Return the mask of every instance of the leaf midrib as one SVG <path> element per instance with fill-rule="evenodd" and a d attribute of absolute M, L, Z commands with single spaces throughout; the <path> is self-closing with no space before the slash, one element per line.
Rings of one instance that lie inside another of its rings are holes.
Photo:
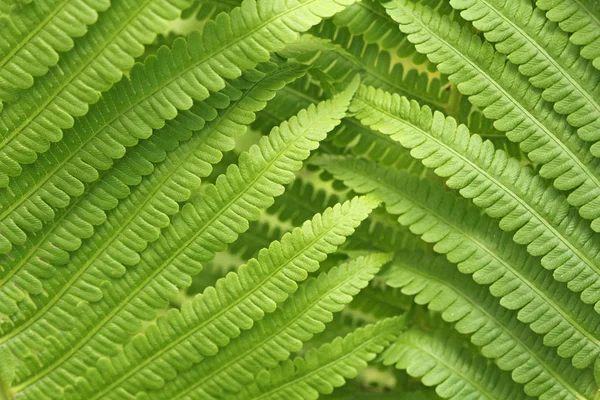
<path fill-rule="evenodd" d="M 471 369 L 468 371 L 464 371 L 464 369 L 460 367 L 460 364 L 450 365 L 447 361 L 450 357 L 440 357 L 435 353 L 434 353 L 424 346 L 409 340 L 402 340 L 402 336 L 396 343 L 400 343 L 404 342 L 405 346 L 415 348 L 430 356 L 444 366 L 447 371 L 454 371 L 457 375 L 461 376 L 464 381 L 468 383 L 477 391 L 482 394 L 485 393 L 487 398 L 490 399 L 505 400 L 494 395 L 494 393 L 489 391 L 485 386 L 481 386 L 478 382 L 474 381 L 468 373 L 474 371 Z M 496 374 L 501 374 L 502 370 L 495 370 Z M 473 365 L 469 363 L 469 367 L 473 367 Z M 429 369 L 426 373 L 431 371 Z"/>
<path fill-rule="evenodd" d="M 365 361 L 358 353 L 364 348 L 384 337 L 390 333 L 388 328 L 374 335 L 357 346 L 353 348 L 350 352 L 346 353 L 341 357 L 337 357 L 327 362 L 323 365 L 311 371 L 301 371 L 298 377 L 274 388 L 262 394 L 258 397 L 251 398 L 254 400 L 258 400 L 267 397 L 272 393 L 274 393 L 286 388 L 292 386 L 297 382 L 301 381 L 322 371 L 339 363 L 343 363 L 347 359 L 351 357 L 359 357 L 364 363 Z M 344 375 L 338 372 L 339 375 L 343 376 L 345 381 L 347 379 Z M 367 350 L 370 353 L 376 353 L 375 349 L 371 351 Z M 298 371 L 294 367 L 294 376 Z M 381 343 L 382 348 L 386 346 Z M 358 368 L 350 367 L 355 370 Z M 342 340 L 342 346 L 345 344 Z M 316 391 L 320 393 L 317 389 Z"/>

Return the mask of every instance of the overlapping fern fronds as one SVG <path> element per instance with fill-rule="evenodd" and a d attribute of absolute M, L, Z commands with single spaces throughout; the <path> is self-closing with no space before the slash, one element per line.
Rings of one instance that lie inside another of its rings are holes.
<path fill-rule="evenodd" d="M 0 0 L 0 399 L 282 399 L 403 398 L 590 400 L 600 396 L 600 7 L 592 0 L 118 0 Z"/>

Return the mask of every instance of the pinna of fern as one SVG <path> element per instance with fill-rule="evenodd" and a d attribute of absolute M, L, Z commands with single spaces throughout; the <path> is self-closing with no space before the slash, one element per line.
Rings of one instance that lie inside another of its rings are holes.
<path fill-rule="evenodd" d="M 600 119 L 600 74 L 598 69 L 599 9 L 590 1 L 484 0 L 228 0 L 123 0 L 0 0 L 0 183 L 0 399 L 286 399 L 347 398 L 349 389 L 358 398 L 488 398 L 592 399 L 597 396 L 600 367 L 600 171 L 597 130 Z M 367 367 L 388 377 L 387 394 L 367 385 Z"/>

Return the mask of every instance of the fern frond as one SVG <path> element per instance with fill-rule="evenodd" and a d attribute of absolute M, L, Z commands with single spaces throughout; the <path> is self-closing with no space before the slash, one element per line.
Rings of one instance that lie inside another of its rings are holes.
<path fill-rule="evenodd" d="M 166 120 L 174 119 L 179 110 L 189 109 L 194 102 L 206 99 L 211 91 L 221 90 L 225 85 L 225 80 L 238 78 L 244 69 L 254 68 L 257 64 L 269 60 L 270 52 L 282 49 L 286 42 L 296 39 L 298 33 L 306 30 L 326 16 L 330 16 L 343 9 L 348 0 L 338 3 L 333 0 L 309 0 L 287 3 L 282 0 L 267 1 L 265 5 L 254 0 L 246 0 L 240 7 L 227 14 L 220 14 L 215 21 L 206 24 L 202 33 L 195 31 L 187 40 L 181 39 L 174 42 L 172 49 L 162 47 L 156 55 L 132 70 L 130 78 L 121 81 L 104 94 L 101 100 L 92 106 L 87 114 L 77 120 L 74 127 L 64 134 L 70 138 L 57 143 L 33 164 L 29 164 L 23 179 L 10 181 L 0 217 L 4 225 L 0 229 L 1 237 L 0 252 L 5 253 L 10 250 L 10 242 L 23 244 L 25 231 L 39 231 L 42 223 L 55 216 L 51 209 L 66 207 L 70 198 L 81 194 L 83 183 L 97 179 L 98 173 L 111 167 L 114 160 L 123 157 L 126 148 L 151 135 L 153 129 L 161 128 Z"/>
<path fill-rule="evenodd" d="M 523 391 L 523 387 L 513 382 L 508 374 L 500 370 L 493 364 L 488 364 L 485 359 L 466 348 L 460 339 L 442 330 L 430 332 L 416 328 L 412 328 L 399 336 L 397 340 L 386 350 L 384 363 L 388 365 L 395 364 L 396 368 L 406 370 L 411 376 L 420 378 L 425 386 L 435 386 L 437 394 L 442 398 L 455 400 L 470 399 L 479 399 L 484 400 L 529 399 Z"/>
<path fill-rule="evenodd" d="M 491 217 L 500 219 L 500 227 L 506 231 L 516 231 L 513 239 L 520 244 L 527 245 L 527 249 L 533 256 L 542 256 L 542 264 L 546 269 L 553 270 L 556 279 L 567 284 L 570 290 L 580 294 L 583 301 L 588 304 L 595 304 L 596 311 L 600 312 L 600 241 L 597 234 L 590 229 L 586 221 L 580 218 L 575 210 L 568 206 L 561 195 L 527 167 L 520 166 L 518 161 L 510 158 L 502 151 L 494 149 L 490 142 L 483 142 L 478 135 L 471 135 L 464 125 L 457 126 L 455 121 L 438 113 L 433 113 L 426 107 L 422 108 L 402 97 L 362 87 L 355 97 L 351 109 L 362 123 L 390 136 L 411 150 L 411 155 L 421 160 L 427 167 L 434 168 L 437 175 L 448 178 L 446 182 L 449 187 L 459 190 L 463 197 L 470 198 Z"/>
<path fill-rule="evenodd" d="M 363 368 L 395 338 L 404 326 L 404 320 L 401 316 L 383 320 L 375 324 L 357 329 L 343 338 L 339 337 L 317 349 L 309 351 L 304 357 L 286 361 L 279 367 L 263 372 L 258 375 L 254 384 L 246 388 L 239 394 L 233 398 L 237 400 L 248 399 L 317 399 L 320 394 L 331 394 L 335 388 L 345 385 L 347 379 L 355 378 L 359 370 Z"/>
<path fill-rule="evenodd" d="M 524 385 L 526 394 L 545 400 L 574 399 L 583 399 L 592 398 L 597 388 L 590 369 L 580 370 L 575 368 L 566 360 L 558 358 L 554 351 L 546 347 L 539 336 L 530 334 L 526 325 L 518 321 L 516 313 L 503 308 L 498 301 L 490 297 L 488 290 L 485 286 L 476 284 L 439 256 L 415 253 L 402 253 L 397 255 L 393 267 L 386 272 L 385 276 L 387 284 L 396 288 L 402 288 L 402 292 L 415 297 L 415 302 L 419 304 L 428 304 L 430 309 L 441 312 L 444 319 L 454 324 L 455 329 L 461 333 L 471 335 L 471 341 L 480 348 L 484 356 L 494 359 L 501 369 L 512 372 L 512 379 Z"/>
<path fill-rule="evenodd" d="M 181 312 L 172 309 L 165 318 L 161 318 L 133 340 L 116 357 L 100 359 L 94 379 L 85 383 L 78 381 L 77 394 L 82 399 L 112 398 L 119 399 L 126 393 L 133 395 L 175 377 L 180 370 L 187 369 L 207 356 L 212 356 L 243 330 L 249 329 L 267 313 L 274 312 L 278 303 L 283 301 L 298 288 L 296 282 L 306 279 L 307 273 L 317 270 L 321 261 L 334 251 L 378 203 L 372 199 L 361 197 L 329 209 L 322 215 L 317 214 L 314 218 L 259 253 L 258 257 L 227 276 L 183 306 Z"/>
<path fill-rule="evenodd" d="M 528 255 L 526 249 L 514 243 L 509 234 L 501 231 L 495 222 L 481 215 L 479 211 L 451 193 L 443 191 L 442 186 L 400 172 L 382 168 L 366 161 L 330 157 L 326 162 L 326 168 L 358 193 L 372 193 L 383 200 L 389 213 L 398 216 L 399 223 L 410 227 L 411 231 L 422 236 L 425 241 L 435 243 L 434 250 L 447 255 L 448 259 L 458 264 L 460 272 L 471 274 L 477 283 L 490 286 L 489 290 L 495 296 L 500 298 L 500 303 L 508 309 L 519 310 L 519 319 L 529 324 L 532 330 L 545 336 L 545 344 L 558 348 L 559 355 L 573 359 L 573 364 L 581 369 L 591 365 L 600 354 L 600 321 L 590 315 L 596 315 L 591 307 L 569 296 L 564 285 L 554 280 L 550 272 L 543 271 L 538 260 Z"/>
<path fill-rule="evenodd" d="M 32 87 L 24 91 L 18 102 L 8 103 L 0 116 L 0 187 L 5 187 L 8 183 L 8 177 L 18 176 L 22 171 L 22 164 L 29 164 L 36 160 L 37 154 L 47 151 L 52 143 L 62 139 L 64 130 L 73 126 L 75 117 L 83 116 L 88 110 L 88 105 L 97 102 L 100 97 L 100 93 L 108 89 L 122 78 L 124 72 L 129 70 L 133 65 L 135 57 L 139 56 L 144 50 L 144 45 L 152 42 L 157 34 L 165 28 L 168 22 L 179 16 L 179 10 L 188 0 L 123 0 L 114 4 L 105 12 L 101 14 L 97 23 L 93 25 L 85 36 L 76 40 L 74 49 L 63 55 L 58 64 L 44 76 L 38 79 Z"/>
<path fill-rule="evenodd" d="M 355 154 L 365 156 L 371 159 L 383 162 L 387 164 L 393 164 L 399 168 L 408 168 L 423 171 L 422 165 L 414 160 L 403 148 L 393 145 L 393 141 L 383 135 L 366 128 L 353 118 L 345 118 L 340 125 L 328 136 L 327 143 L 333 144 L 336 148 L 351 151 Z M 307 75 L 304 79 L 300 79 L 282 90 L 257 119 L 255 126 L 263 130 L 275 126 L 290 116 L 295 110 L 318 102 L 323 96 L 322 90 Z"/>
<path fill-rule="evenodd" d="M 536 4 L 540 8 L 547 11 L 545 16 L 549 19 L 559 24 L 560 28 L 566 32 L 572 33 L 569 37 L 570 41 L 581 47 L 580 53 L 582 57 L 592 61 L 595 68 L 600 71 L 600 10 L 597 2 L 590 0 L 537 0 Z"/>
<path fill-rule="evenodd" d="M 341 199 L 347 198 L 348 194 L 334 188 L 332 183 L 323 181 L 317 172 L 310 172 L 305 169 L 267 211 L 275 215 L 280 221 L 289 222 L 291 226 L 296 226 L 316 213 L 321 212 L 328 206 L 332 206 Z M 386 213 L 376 209 L 357 229 L 344 247 L 349 250 L 369 250 L 381 252 L 393 252 L 402 249 L 407 251 L 411 249 L 423 249 L 424 243 L 407 229 L 400 225 Z"/>
<path fill-rule="evenodd" d="M 148 399 L 166 399 L 194 398 L 211 399 L 222 398 L 225 393 L 235 393 L 254 381 L 254 375 L 266 368 L 272 368 L 289 357 L 290 353 L 300 350 L 303 342 L 308 340 L 314 335 L 324 330 L 325 324 L 331 320 L 334 312 L 339 312 L 375 275 L 383 264 L 391 261 L 391 255 L 379 253 L 355 259 L 307 281 L 301 285 L 296 293 L 273 313 L 268 315 L 249 331 L 242 334 L 214 356 L 204 360 L 189 370 L 182 373 L 159 390 L 148 392 Z"/>
<path fill-rule="evenodd" d="M 321 181 L 317 174 L 302 171 L 302 175 L 295 180 L 267 211 L 273 217 L 263 219 L 263 223 L 253 226 L 238 239 L 230 248 L 235 254 L 240 254 L 243 259 L 248 259 L 271 241 L 267 238 L 274 239 L 281 236 L 280 232 L 287 232 L 316 213 L 322 212 L 326 207 L 332 206 L 347 196 L 342 193 L 322 186 L 325 182 Z M 383 211 L 375 210 L 356 230 L 352 236 L 343 247 L 343 252 L 362 250 L 389 252 L 424 248 L 425 243 L 418 238 Z M 313 184 L 320 183 L 318 191 Z"/>
<path fill-rule="evenodd" d="M 585 219 L 596 220 L 593 224 L 595 230 L 600 232 L 600 159 L 591 156 L 589 144 L 578 138 L 574 128 L 569 125 L 565 118 L 554 111 L 551 104 L 543 100 L 540 91 L 532 86 L 513 64 L 507 62 L 504 56 L 494 51 L 493 46 L 481 40 L 468 29 L 448 20 L 429 9 L 414 5 L 409 5 L 403 0 L 396 0 L 386 4 L 389 13 L 398 20 L 401 29 L 409 33 L 409 39 L 416 43 L 417 50 L 427 54 L 435 62 L 442 73 L 448 74 L 451 82 L 458 85 L 458 89 L 489 118 L 496 120 L 495 125 L 498 130 L 505 131 L 510 140 L 517 142 L 533 162 L 541 165 L 540 175 L 552 180 L 556 188 L 568 192 L 568 203 L 578 208 Z"/>
<path fill-rule="evenodd" d="M 357 83 L 333 99 L 301 111 L 297 116 L 285 122 L 240 156 L 239 164 L 230 166 L 226 174 L 219 177 L 214 185 L 207 186 L 201 195 L 188 202 L 161 233 L 159 239 L 151 243 L 141 254 L 135 268 L 126 269 L 109 249 L 101 253 L 94 248 L 87 254 L 81 254 L 87 266 L 99 258 L 99 263 L 85 275 L 79 276 L 70 286 L 96 287 L 97 276 L 109 280 L 100 286 L 103 294 L 93 302 L 80 304 L 70 301 L 75 292 L 29 329 L 5 344 L 15 351 L 15 355 L 22 354 L 17 348 L 34 349 L 37 366 L 18 367 L 17 389 L 25 389 L 22 396 L 34 398 L 49 384 L 59 388 L 72 383 L 73 372 L 94 364 L 98 357 L 113 355 L 121 343 L 129 342 L 132 333 L 141 329 L 142 321 L 151 320 L 156 316 L 154 310 L 166 307 L 169 299 L 177 296 L 177 288 L 189 285 L 190 276 L 199 272 L 203 263 L 209 261 L 248 228 L 248 221 L 257 220 L 261 209 L 270 206 L 274 198 L 283 192 L 283 185 L 289 183 L 310 153 L 343 116 Z M 39 349 L 38 332 L 48 330 L 44 337 L 50 336 L 56 342 L 54 346 Z M 366 206 L 375 207 L 372 202 L 357 200 L 356 207 L 346 206 L 335 212 L 344 214 L 350 209 L 364 210 Z M 356 213 L 350 213 L 345 222 L 358 224 Z M 67 336 L 61 333 L 61 326 L 70 324 L 72 328 Z M 93 315 L 93 318 L 79 320 L 73 316 Z M 113 270 L 119 276 L 126 272 L 123 278 L 113 279 Z M 64 376 L 66 370 L 72 371 L 70 375 Z M 345 231 L 340 226 L 335 232 Z M 99 237 L 101 245 L 106 239 Z"/>
<path fill-rule="evenodd" d="M 486 39 L 495 44 L 496 49 L 507 56 L 510 61 L 519 66 L 519 71 L 529 79 L 533 86 L 542 89 L 542 98 L 553 103 L 554 108 L 558 113 L 567 115 L 567 121 L 573 126 L 578 128 L 577 133 L 581 139 L 594 143 L 600 140 L 600 71 L 590 67 L 588 60 L 578 59 L 579 47 L 569 42 L 569 35 L 558 28 L 556 24 L 546 19 L 543 11 L 534 7 L 528 0 L 508 1 L 504 0 L 452 0 L 451 5 L 456 9 L 461 10 L 461 16 L 472 22 L 477 29 L 484 32 Z M 600 155 L 600 144 L 591 146 L 591 150 L 596 156 Z"/>
<path fill-rule="evenodd" d="M 335 81 L 342 81 L 354 73 L 360 73 L 363 84 L 403 95 L 455 118 L 483 136 L 493 141 L 497 147 L 505 148 L 511 155 L 523 157 L 518 143 L 510 142 L 506 136 L 495 129 L 492 121 L 486 118 L 454 87 L 448 83 L 447 77 L 434 75 L 424 71 L 420 71 L 411 64 L 405 65 L 406 60 L 395 57 L 393 53 L 380 47 L 377 43 L 366 44 L 361 36 L 352 36 L 346 28 L 336 28 L 328 19 L 309 31 L 319 37 L 331 40 L 332 44 L 320 42 L 312 43 L 303 35 L 304 40 L 287 48 L 285 54 L 289 53 L 289 48 L 297 46 L 306 51 L 311 46 L 322 49 L 295 56 L 295 60 L 307 63 L 322 70 Z M 361 137 L 358 143 L 353 143 L 352 150 L 357 154 L 367 147 L 369 136 L 361 132 L 361 136 L 344 132 L 351 144 L 351 138 Z M 383 152 L 382 146 L 377 146 L 365 154 L 375 154 Z M 354 127 L 349 132 L 357 132 L 358 128 Z M 340 131 L 338 142 L 344 136 Z M 391 154 L 388 158 L 395 158 Z"/>
<path fill-rule="evenodd" d="M 25 89 L 33 85 L 34 77 L 45 75 L 49 68 L 57 63 L 59 58 L 59 52 L 65 52 L 73 48 L 74 43 L 72 38 L 82 36 L 86 33 L 88 25 L 94 24 L 98 17 L 98 12 L 103 11 L 110 7 L 110 0 L 40 0 L 12 7 L 8 16 L 9 21 L 3 24 L 2 36 L 0 38 L 0 102 L 14 100 L 19 89 Z"/>
<path fill-rule="evenodd" d="M 3 263 L 3 272 L 0 281 L 0 310 L 10 317 L 20 308 L 35 312 L 44 306 L 37 301 L 50 301 L 56 289 L 49 289 L 58 282 L 65 283 L 77 270 L 70 262 L 71 253 L 79 249 L 86 239 L 93 236 L 98 226 L 102 226 L 110 215 L 106 213 L 113 209 L 132 192 L 131 188 L 144 182 L 137 190 L 149 186 L 147 176 L 154 172 L 156 164 L 164 163 L 173 165 L 165 174 L 173 173 L 175 167 L 165 151 L 171 151 L 178 147 L 180 141 L 189 141 L 192 131 L 201 129 L 207 121 L 216 118 L 216 107 L 226 106 L 230 98 L 219 92 L 199 107 L 193 107 L 186 117 L 195 116 L 187 121 L 187 126 L 180 130 L 183 118 L 171 121 L 168 127 L 129 151 L 126 156 L 118 161 L 112 169 L 103 173 L 100 178 L 86 188 L 83 195 L 73 200 L 68 207 L 58 212 L 52 224 L 44 225 L 42 230 L 30 236 L 23 246 L 18 246 L 7 254 L 0 257 Z M 178 208 L 173 211 L 173 204 L 165 198 L 160 213 L 173 214 Z M 129 204 L 141 201 L 146 202 L 145 198 L 139 199 L 134 195 L 128 200 Z M 13 325 L 24 316 L 23 315 L 11 317 Z M 155 225 L 159 225 L 164 220 L 156 215 Z M 142 237 L 153 236 L 154 231 L 147 231 Z M 58 271 L 57 267 L 67 266 L 69 270 Z M 231 97 L 236 95 L 235 91 L 225 90 Z M 5 326 L 3 330 L 5 334 L 11 327 Z M 135 217 L 136 213 L 132 208 L 130 216 Z M 179 192 L 168 192 L 180 196 Z M 127 256 L 131 257 L 129 250 Z M 223 105 L 223 97 L 226 101 Z"/>
<path fill-rule="evenodd" d="M 189 110 L 181 113 L 141 145 L 133 148 L 96 182 L 88 187 L 84 196 L 77 198 L 60 218 L 27 241 L 27 245 L 0 257 L 4 270 L 0 280 L 0 310 L 8 316 L 15 312 L 17 303 L 29 298 L 34 304 L 20 307 L 25 309 L 20 315 L 11 317 L 12 328 L 5 323 L 2 329 L 4 335 L 21 322 L 34 316 L 53 300 L 55 293 L 77 273 L 82 274 L 81 268 L 98 268 L 113 278 L 119 277 L 125 271 L 118 265 L 129 266 L 139 262 L 138 252 L 157 238 L 160 230 L 179 209 L 178 202 L 186 201 L 200 185 L 200 181 L 210 173 L 212 165 L 220 160 L 221 152 L 231 150 L 234 145 L 233 139 L 246 131 L 246 125 L 252 122 L 256 112 L 265 106 L 265 102 L 274 96 L 277 89 L 304 73 L 305 68 L 301 65 L 268 63 L 259 66 L 258 70 L 247 72 L 222 93 L 213 94 L 208 100 L 196 104 Z M 95 229 L 94 225 L 101 226 L 96 240 L 87 241 L 73 262 L 69 264 L 70 253 L 78 249 L 83 238 L 91 237 Z M 88 260 L 89 255 L 103 252 L 94 263 Z M 67 270 L 57 272 L 54 267 L 66 266 Z M 228 106 L 218 114 L 216 109 Z M 97 215 L 95 220 L 89 219 L 89 215 Z M 210 125 L 205 126 L 205 121 L 211 121 Z M 104 214 L 115 206 L 114 211 Z M 123 203 L 118 202 L 129 195 Z M 85 285 L 79 289 L 85 292 Z M 129 189 L 128 184 L 136 187 Z"/>

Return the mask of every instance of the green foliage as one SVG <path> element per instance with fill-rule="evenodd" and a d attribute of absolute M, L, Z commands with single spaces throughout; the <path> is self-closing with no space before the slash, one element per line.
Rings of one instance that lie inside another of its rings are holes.
<path fill-rule="evenodd" d="M 0 399 L 31 400 L 60 399 L 494 399 L 591 400 L 600 396 L 600 10 L 593 0 L 65 0 L 0 0 Z"/>
<path fill-rule="evenodd" d="M 400 316 L 389 319 L 385 319 L 374 325 L 359 328 L 343 338 L 339 338 L 317 349 L 309 351 L 304 357 L 286 361 L 280 366 L 264 372 L 258 375 L 254 384 L 235 396 L 236 399 L 276 399 L 280 398 L 297 399 L 317 399 L 321 393 L 329 394 L 337 387 L 342 386 L 346 379 L 355 377 L 358 369 L 362 368 L 379 353 L 384 349 L 402 327 L 402 320 Z"/>

